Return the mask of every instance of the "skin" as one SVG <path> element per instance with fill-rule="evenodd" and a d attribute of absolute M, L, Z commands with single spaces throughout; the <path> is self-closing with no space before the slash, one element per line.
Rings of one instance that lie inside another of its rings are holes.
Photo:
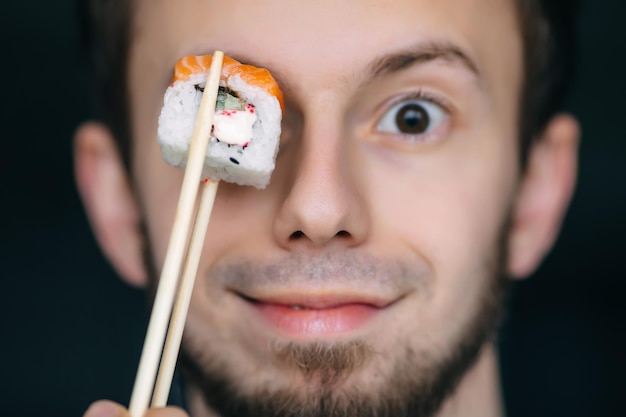
<path fill-rule="evenodd" d="M 253 392 L 270 381 L 274 387 L 288 387 L 297 396 L 311 387 L 300 371 L 278 363 L 271 348 L 273 343 L 337 343 L 361 340 L 383 355 L 375 355 L 340 382 L 339 388 L 361 387 L 376 394 L 389 371 L 401 358 L 403 346 L 434 355 L 457 343 L 477 311 L 499 257 L 506 259 L 503 272 L 515 279 L 531 274 L 554 242 L 575 183 L 578 128 L 571 116 L 555 116 L 531 150 L 528 166 L 523 172 L 518 165 L 518 99 L 522 81 L 521 43 L 512 0 L 292 2 L 288 1 L 240 2 L 156 1 L 138 0 L 130 60 L 130 89 L 133 141 L 132 173 L 126 172 L 107 128 L 91 122 L 82 126 L 76 134 L 76 171 L 78 185 L 99 243 L 121 276 L 133 285 L 147 285 L 148 273 L 142 254 L 148 239 L 155 270 L 163 263 L 183 173 L 163 163 L 156 139 L 157 119 L 175 60 L 183 55 L 210 53 L 217 48 L 240 60 L 269 68 L 281 84 L 286 100 L 281 149 L 271 184 L 265 191 L 221 183 L 210 224 L 186 328 L 186 349 L 201 356 L 200 365 L 210 367 L 208 358 L 223 353 L 224 366 L 243 392 Z M 296 333 L 283 332 L 259 318 L 240 294 L 257 298 L 295 296 L 304 303 L 321 297 L 376 298 L 386 306 L 360 326 L 341 331 L 311 325 Z M 501 416 L 495 353 L 488 341 L 477 359 L 437 416 Z M 410 137 L 381 129 L 379 122 L 395 101 L 418 91 L 425 93 L 437 120 L 427 134 Z M 291 259 L 299 259 L 302 270 L 279 282 L 262 273 L 257 281 L 233 283 L 219 271 L 243 261 L 264 266 L 283 265 Z M 434 44 L 450 46 L 465 58 L 453 54 L 416 62 L 406 68 L 372 77 L 370 69 L 378 58 L 401 51 L 424 51 Z M 410 265 L 409 278 L 364 278 L 349 262 L 367 263 L 370 258 L 384 270 L 392 264 Z M 100 402 L 87 411 L 87 416 L 123 415 L 123 408 Z M 312 280 L 317 258 L 335 267 L 332 279 Z M 194 416 L 214 415 L 191 387 L 190 403 Z M 180 410 L 152 410 L 148 416 L 182 415 Z M 108 406 L 109 414 L 97 413 Z"/>

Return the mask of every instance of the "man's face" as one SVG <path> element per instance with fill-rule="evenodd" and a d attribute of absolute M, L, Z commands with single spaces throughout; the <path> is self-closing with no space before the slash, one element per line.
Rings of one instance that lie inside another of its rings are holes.
<path fill-rule="evenodd" d="M 435 388 L 445 392 L 455 378 L 441 376 L 465 371 L 489 331 L 481 331 L 497 312 L 498 280 L 507 226 L 518 180 L 517 105 L 521 80 L 521 48 L 513 2 L 487 0 L 325 1 L 195 1 L 159 2 L 140 0 L 136 9 L 130 67 L 130 84 L 134 142 L 133 172 L 157 271 L 163 263 L 183 173 L 162 163 L 156 136 L 158 116 L 176 59 L 187 54 L 209 54 L 218 48 L 239 61 L 269 68 L 283 89 L 286 100 L 281 146 L 271 183 L 265 191 L 221 183 L 211 220 L 186 327 L 185 350 L 198 384 L 221 390 L 215 406 L 225 409 L 226 391 L 251 407 L 271 407 L 273 399 L 285 409 L 318 409 L 329 415 L 340 409 L 387 407 Z"/>

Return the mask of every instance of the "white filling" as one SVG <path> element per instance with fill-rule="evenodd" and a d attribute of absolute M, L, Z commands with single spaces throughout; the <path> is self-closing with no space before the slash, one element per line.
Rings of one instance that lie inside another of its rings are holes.
<path fill-rule="evenodd" d="M 244 146 L 250 141 L 253 136 L 253 125 L 257 119 L 256 112 L 248 110 L 239 111 L 235 110 L 222 110 L 215 113 L 213 124 L 214 126 L 213 134 L 217 139 L 228 144 Z"/>

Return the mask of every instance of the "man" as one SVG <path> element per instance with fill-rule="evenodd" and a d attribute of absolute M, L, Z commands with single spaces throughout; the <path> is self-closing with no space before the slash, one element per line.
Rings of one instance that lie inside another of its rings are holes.
<path fill-rule="evenodd" d="M 131 8 L 101 5 L 93 11 L 113 18 L 95 29 L 96 35 L 127 33 L 102 51 L 117 62 L 118 85 L 109 90 L 109 126 L 87 123 L 76 132 L 76 171 L 79 188 L 100 246 L 122 277 L 134 285 L 153 286 L 164 257 L 183 173 L 162 163 L 156 136 L 158 114 L 175 59 L 188 54 L 207 54 L 219 48 L 240 61 L 269 68 L 285 91 L 286 103 L 281 148 L 270 186 L 264 191 L 222 183 L 217 197 L 187 323 L 183 359 L 188 411 L 192 416 L 502 416 L 494 341 L 507 281 L 530 274 L 553 244 L 575 183 L 578 128 L 572 117 L 555 113 L 561 86 L 551 78 L 568 60 L 555 54 L 553 31 L 539 1 L 481 0 L 316 1 L 212 2 L 134 0 Z M 99 401 L 86 412 L 88 417 L 126 415 L 121 405 Z M 149 410 L 148 416 L 180 416 L 181 409 Z"/>

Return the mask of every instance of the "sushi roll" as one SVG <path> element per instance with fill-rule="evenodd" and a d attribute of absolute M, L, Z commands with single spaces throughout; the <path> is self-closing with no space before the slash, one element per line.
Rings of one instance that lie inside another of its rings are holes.
<path fill-rule="evenodd" d="M 224 57 L 214 119 L 203 170 L 203 177 L 260 188 L 266 188 L 275 165 L 275 158 L 278 151 L 283 107 L 283 95 L 278 85 L 268 70 L 243 64 L 229 57 Z M 158 140 L 165 162 L 184 169 L 188 158 L 189 146 L 212 58 L 208 56 L 187 56 L 180 59 L 175 66 L 173 83 L 166 90 L 158 125 Z"/>

